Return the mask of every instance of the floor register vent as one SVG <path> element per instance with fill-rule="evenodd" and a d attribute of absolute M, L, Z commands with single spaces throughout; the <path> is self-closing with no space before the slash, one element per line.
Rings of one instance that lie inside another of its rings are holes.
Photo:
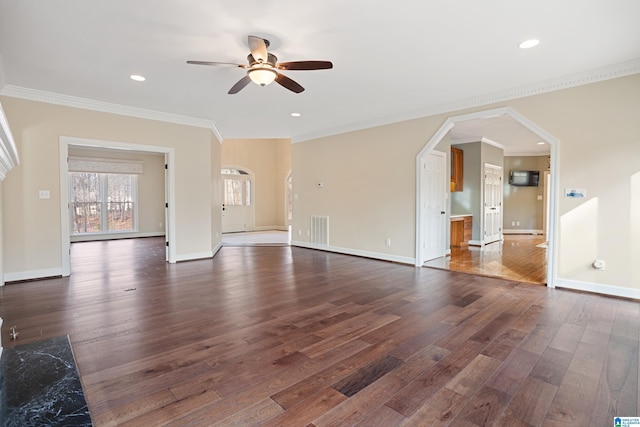
<path fill-rule="evenodd" d="M 315 216 L 314 214 L 311 218 L 311 243 L 321 245 L 328 246 L 329 235 L 328 224 L 329 220 L 328 216 Z"/>

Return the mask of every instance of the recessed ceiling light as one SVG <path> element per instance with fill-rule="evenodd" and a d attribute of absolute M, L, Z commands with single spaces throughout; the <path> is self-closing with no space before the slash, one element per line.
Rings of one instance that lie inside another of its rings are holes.
<path fill-rule="evenodd" d="M 133 74 L 135 75 L 131 75 L 130 78 L 135 81 L 141 82 L 146 80 L 145 76 L 137 75 Z"/>
<path fill-rule="evenodd" d="M 524 41 L 518 45 L 522 49 L 526 49 L 534 47 L 538 45 L 539 44 L 539 40 L 537 39 L 531 39 Z"/>
<path fill-rule="evenodd" d="M 536 143 L 539 145 L 545 145 L 545 142 L 543 141 Z"/>
<path fill-rule="evenodd" d="M 301 113 L 294 112 L 290 114 L 292 115 L 290 116 L 295 117 L 300 117 L 301 115 Z"/>

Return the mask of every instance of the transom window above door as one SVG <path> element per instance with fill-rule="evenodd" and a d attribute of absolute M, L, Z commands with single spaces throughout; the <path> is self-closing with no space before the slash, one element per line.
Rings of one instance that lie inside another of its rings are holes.
<path fill-rule="evenodd" d="M 222 168 L 221 170 L 221 174 L 224 175 L 249 175 L 249 173 L 243 170 L 235 168 Z"/>

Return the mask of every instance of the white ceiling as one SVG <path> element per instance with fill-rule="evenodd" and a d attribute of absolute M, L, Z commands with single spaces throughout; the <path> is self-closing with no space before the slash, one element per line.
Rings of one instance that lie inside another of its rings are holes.
<path fill-rule="evenodd" d="M 482 141 L 503 148 L 505 155 L 512 156 L 519 155 L 523 156 L 540 155 L 546 155 L 550 154 L 550 147 L 549 143 L 536 134 L 525 127 L 510 116 L 506 114 L 487 118 L 469 120 L 456 123 L 451 132 L 451 141 L 452 145 Z"/>
<path fill-rule="evenodd" d="M 385 2 L 330 0 L 307 2 L 288 0 L 186 0 L 178 2 L 156 1 L 0 0 L 0 93 L 140 115 L 149 115 L 198 124 L 210 123 L 223 138 L 291 138 L 295 141 L 500 100 L 566 85 L 640 72 L 640 0 L 540 0 L 527 2 L 508 0 L 405 0 Z M 247 36 L 251 34 L 271 40 L 270 51 L 282 61 L 314 59 L 333 61 L 333 70 L 284 72 L 307 89 L 297 95 L 276 84 L 263 87 L 251 84 L 235 96 L 226 94 L 230 87 L 244 75 L 245 70 L 233 67 L 209 67 L 185 64 L 187 60 L 245 63 L 248 52 Z M 538 140 L 510 119 L 502 117 L 488 122 L 457 124 L 452 139 L 485 138 L 510 147 L 513 140 Z M 540 46 L 527 50 L 518 49 L 519 42 L 534 37 L 540 39 Z M 147 80 L 141 84 L 128 79 L 130 74 L 142 74 Z M 303 114 L 298 119 L 290 116 L 293 111 Z M 513 151 L 528 151 L 527 145 Z"/>

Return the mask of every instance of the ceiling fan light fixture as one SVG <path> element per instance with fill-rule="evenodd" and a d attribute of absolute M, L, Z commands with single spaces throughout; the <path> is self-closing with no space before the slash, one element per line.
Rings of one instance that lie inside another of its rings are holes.
<path fill-rule="evenodd" d="M 257 67 L 249 70 L 248 74 L 251 80 L 258 85 L 265 86 L 270 84 L 274 81 L 277 76 L 277 72 L 270 67 Z"/>

